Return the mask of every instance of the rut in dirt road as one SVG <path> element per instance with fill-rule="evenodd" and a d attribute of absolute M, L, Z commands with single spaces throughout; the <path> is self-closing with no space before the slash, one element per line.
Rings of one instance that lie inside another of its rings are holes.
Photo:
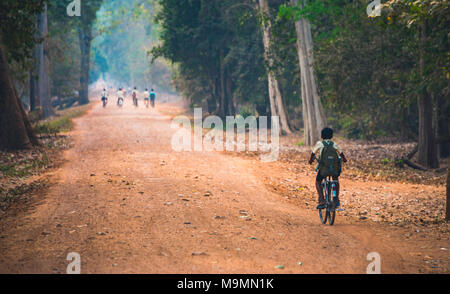
<path fill-rule="evenodd" d="M 253 174 L 251 161 L 220 153 L 194 152 L 175 153 L 171 148 L 171 136 L 176 131 L 170 128 L 170 119 L 160 114 L 154 109 L 136 108 L 128 100 L 122 109 L 110 104 L 105 110 L 99 104 L 86 116 L 78 120 L 74 134 L 75 147 L 65 153 L 66 163 L 52 176 L 52 187 L 44 194 L 35 195 L 35 203 L 19 214 L 2 222 L 0 236 L 0 273 L 64 273 L 69 262 L 65 259 L 70 251 L 81 254 L 81 273 L 365 273 L 368 262 L 365 258 L 369 252 L 379 252 L 383 258 L 383 272 L 408 272 L 401 256 L 380 236 L 375 235 L 370 228 L 350 224 L 338 215 L 335 227 L 321 225 L 317 214 L 280 201 L 281 196 L 268 191 L 260 180 Z M 277 269 L 277 265 L 284 265 L 284 270 Z"/>

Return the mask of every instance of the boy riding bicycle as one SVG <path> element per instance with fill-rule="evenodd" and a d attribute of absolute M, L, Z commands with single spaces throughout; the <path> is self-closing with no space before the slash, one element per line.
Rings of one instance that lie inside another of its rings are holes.
<path fill-rule="evenodd" d="M 336 188 L 337 207 L 340 207 L 339 194 L 339 178 L 341 171 L 341 158 L 344 163 L 348 161 L 347 160 L 340 147 L 334 142 L 330 140 L 333 138 L 333 130 L 330 128 L 324 128 L 321 133 L 321 137 L 324 141 L 318 141 L 313 150 L 309 162 L 310 166 L 316 158 L 316 154 L 319 154 L 318 162 L 319 162 L 316 180 L 316 187 L 319 198 L 319 203 L 316 209 L 324 209 L 326 205 L 322 183 L 326 177 L 331 176 L 336 184 L 335 190 Z"/>
<path fill-rule="evenodd" d="M 119 106 L 123 104 L 124 98 L 124 92 L 122 88 L 119 88 L 118 92 L 117 93 L 118 100 L 117 101 L 117 105 L 119 105 Z"/>
<path fill-rule="evenodd" d="M 132 96 L 133 102 L 136 107 L 138 106 L 138 101 L 137 94 L 138 96 L 137 87 L 134 87 L 133 91 L 132 92 Z"/>
<path fill-rule="evenodd" d="M 143 95 L 144 97 L 144 102 L 146 107 L 148 107 L 150 102 L 150 93 L 147 88 L 146 90 L 145 88 L 145 91 Z"/>
<path fill-rule="evenodd" d="M 150 95 L 150 99 L 152 107 L 155 107 L 156 94 L 154 90 L 155 89 L 151 89 Z"/>
<path fill-rule="evenodd" d="M 104 88 L 101 95 L 102 96 L 101 100 L 102 100 L 104 106 L 105 106 L 108 100 L 108 94 L 106 90 L 106 88 Z"/>

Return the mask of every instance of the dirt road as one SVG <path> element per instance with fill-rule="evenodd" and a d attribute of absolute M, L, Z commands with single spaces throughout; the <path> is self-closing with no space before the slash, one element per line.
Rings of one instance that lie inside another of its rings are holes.
<path fill-rule="evenodd" d="M 337 224 L 333 227 L 321 225 L 315 212 L 303 209 L 281 200 L 282 196 L 268 190 L 260 178 L 255 174 L 253 161 L 219 153 L 204 152 L 173 152 L 170 142 L 174 130 L 170 128 L 170 120 L 153 109 L 134 108 L 128 100 L 122 110 L 111 104 L 105 110 L 99 104 L 86 116 L 77 120 L 77 126 L 74 132 L 75 147 L 64 154 L 66 163 L 51 176 L 52 185 L 46 192 L 33 196 L 34 201 L 22 210 L 2 221 L 0 235 L 0 273 L 64 273 L 69 262 L 65 259 L 70 251 L 81 254 L 81 273 L 365 273 L 368 263 L 365 258 L 369 252 L 378 252 L 382 257 L 382 273 L 416 273 L 420 267 L 420 260 L 408 255 L 412 245 L 391 238 L 389 228 L 373 227 L 366 224 L 356 224 L 338 216 Z M 284 269 L 275 268 L 283 264 Z"/>

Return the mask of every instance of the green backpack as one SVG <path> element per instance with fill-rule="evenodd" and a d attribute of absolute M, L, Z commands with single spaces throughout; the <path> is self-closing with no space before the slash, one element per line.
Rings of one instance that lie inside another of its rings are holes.
<path fill-rule="evenodd" d="M 319 172 L 322 177 L 326 177 L 330 176 L 337 177 L 341 174 L 341 161 L 333 142 L 329 141 L 323 141 L 324 148 L 323 148 L 319 162 Z"/>

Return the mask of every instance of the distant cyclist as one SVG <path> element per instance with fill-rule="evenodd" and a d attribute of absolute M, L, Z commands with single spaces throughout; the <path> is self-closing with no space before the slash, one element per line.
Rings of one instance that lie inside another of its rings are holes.
<path fill-rule="evenodd" d="M 132 96 L 134 105 L 137 107 L 138 107 L 138 99 L 137 95 L 138 97 L 137 87 L 134 87 L 134 90 L 132 92 Z"/>
<path fill-rule="evenodd" d="M 117 104 L 118 106 L 122 106 L 124 101 L 124 92 L 122 88 L 119 88 L 119 91 L 117 93 L 118 99 Z"/>
<path fill-rule="evenodd" d="M 150 98 L 151 103 L 152 107 L 155 107 L 156 93 L 155 94 L 154 89 L 151 89 Z"/>
<path fill-rule="evenodd" d="M 105 88 L 104 88 L 101 95 L 102 95 L 102 98 L 101 99 L 103 103 L 103 107 L 106 107 L 106 105 L 108 101 L 108 94 Z"/>
<path fill-rule="evenodd" d="M 326 177 L 331 176 L 336 183 L 336 189 L 337 207 L 340 207 L 339 194 L 340 189 L 339 178 L 341 172 L 340 159 L 345 163 L 347 159 L 343 153 L 342 149 L 336 143 L 331 140 L 333 137 L 333 130 L 330 128 L 324 128 L 321 133 L 322 141 L 318 141 L 313 150 L 308 164 L 312 164 L 317 154 L 319 155 L 318 162 L 319 162 L 316 180 L 316 188 L 319 198 L 317 209 L 324 209 L 326 205 L 322 183 Z"/>
<path fill-rule="evenodd" d="M 150 94 L 148 90 L 149 89 L 145 89 L 145 92 L 143 93 L 144 97 L 144 102 L 146 107 L 148 108 L 149 106 L 150 98 Z"/>

